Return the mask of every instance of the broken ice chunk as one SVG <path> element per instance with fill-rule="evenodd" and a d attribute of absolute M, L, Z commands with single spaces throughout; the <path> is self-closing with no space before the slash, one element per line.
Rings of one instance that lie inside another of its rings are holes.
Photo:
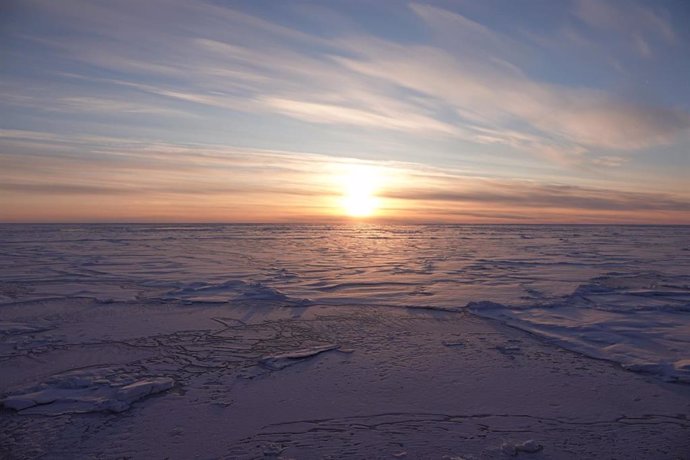
<path fill-rule="evenodd" d="M 174 383 L 173 379 L 164 377 L 154 378 L 141 380 L 131 384 L 119 388 L 116 396 L 118 400 L 129 402 L 133 402 L 146 396 L 167 390 L 173 387 Z"/>
<path fill-rule="evenodd" d="M 531 439 L 521 443 L 513 444 L 515 443 L 505 442 L 501 445 L 501 450 L 505 455 L 514 456 L 521 452 L 528 453 L 535 453 L 540 451 L 544 448 L 542 445 Z"/>
<path fill-rule="evenodd" d="M 327 344 L 329 345 L 318 346 L 296 350 L 271 356 L 267 356 L 261 359 L 260 362 L 263 366 L 273 370 L 279 370 L 299 362 L 303 360 L 328 351 L 334 350 L 339 348 L 339 346 L 334 344 Z"/>
<path fill-rule="evenodd" d="M 18 411 L 24 414 L 48 414 L 83 413 L 103 411 L 120 412 L 128 409 L 132 403 L 147 396 L 165 391 L 174 386 L 174 380 L 166 377 L 147 378 L 123 385 L 103 378 L 98 372 L 86 372 L 74 372 L 52 378 L 37 387 L 27 389 L 17 394 L 7 396 L 1 403 L 4 407 Z"/>

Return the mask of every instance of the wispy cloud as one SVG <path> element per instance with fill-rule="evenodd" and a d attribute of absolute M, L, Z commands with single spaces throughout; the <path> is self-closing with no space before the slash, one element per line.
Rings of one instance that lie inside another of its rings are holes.
<path fill-rule="evenodd" d="M 606 1 L 594 0 L 576 0 L 574 12 L 581 20 L 593 28 L 615 33 L 624 40 L 643 57 L 648 58 L 653 55 L 652 42 L 661 42 L 667 45 L 674 45 L 677 41 L 677 35 L 670 21 L 668 12 L 660 9 L 655 9 L 632 2 L 610 0 Z"/>
<path fill-rule="evenodd" d="M 522 47 L 459 15 L 435 7 L 416 5 L 415 9 L 433 30 L 454 36 L 454 52 L 427 46 L 420 47 L 398 46 L 374 40 L 359 39 L 350 44 L 351 51 L 359 50 L 360 58 L 341 58 L 342 63 L 355 71 L 389 81 L 394 84 L 432 96 L 437 100 L 450 102 L 459 115 L 473 114 L 462 121 L 483 121 L 491 127 L 504 128 L 512 123 L 525 122 L 534 130 L 526 131 L 525 135 L 541 137 L 543 145 L 551 145 L 550 139 L 557 138 L 566 151 L 575 147 L 629 150 L 662 144 L 671 140 L 674 135 L 690 127 L 690 115 L 682 110 L 657 106 L 647 106 L 619 99 L 599 89 L 575 88 L 541 82 L 526 77 L 519 67 Z"/>
<path fill-rule="evenodd" d="M 396 192 L 391 192 L 388 196 L 392 198 L 436 202 L 450 202 L 458 204 L 475 203 L 499 205 L 511 208 L 532 208 L 566 210 L 573 212 L 587 210 L 616 211 L 644 211 L 648 210 L 685 212 L 690 211 L 690 203 L 682 197 L 676 197 L 658 193 L 642 193 L 560 185 L 539 184 L 510 181 L 482 181 L 475 179 L 469 183 L 474 187 L 468 190 L 455 190 L 452 186 L 439 190 L 415 189 Z"/>
<path fill-rule="evenodd" d="M 449 136 L 482 145 L 497 144 L 567 164 L 581 162 L 585 151 L 612 150 L 623 152 L 667 144 L 690 126 L 690 115 L 683 109 L 625 100 L 600 88 L 575 87 L 546 82 L 532 76 L 526 67 L 536 53 L 529 42 L 500 33 L 462 15 L 433 6 L 413 3 L 408 8 L 432 34 L 425 43 L 405 44 L 365 34 L 324 37 L 209 3 L 166 2 L 143 5 L 98 4 L 69 1 L 59 3 L 36 1 L 36 5 L 59 21 L 68 22 L 92 39 L 58 37 L 48 43 L 66 57 L 126 75 L 109 83 L 159 97 L 142 106 L 130 101 L 111 99 L 99 101 L 91 95 L 68 94 L 51 104 L 51 110 L 78 111 L 176 113 L 181 107 L 171 107 L 172 102 L 188 103 L 184 110 L 195 112 L 194 104 L 240 111 L 281 115 L 312 123 L 398 131 L 419 136 Z M 583 0 L 576 3 L 575 14 L 589 26 L 633 31 L 640 47 L 648 47 L 645 37 L 650 33 L 671 44 L 677 39 L 672 26 L 658 13 L 641 7 L 615 8 L 608 4 Z"/>
<path fill-rule="evenodd" d="M 107 206 L 116 211 L 115 220 L 194 220 L 201 216 L 220 221 L 245 220 L 266 221 L 287 219 L 303 221 L 333 219 L 342 213 L 338 204 L 341 194 L 338 177 L 353 164 L 365 164 L 381 171 L 382 184 L 378 192 L 383 202 L 381 217 L 386 220 L 466 222 L 471 221 L 546 221 L 567 218 L 572 221 L 597 219 L 639 222 L 652 217 L 663 220 L 684 221 L 690 219 L 689 196 L 641 192 L 468 175 L 463 172 L 404 162 L 369 162 L 309 153 L 232 148 L 210 145 L 179 145 L 160 143 L 123 142 L 107 138 L 57 136 L 47 133 L 4 130 L 0 135 L 5 141 L 0 152 L 0 187 L 5 220 L 21 220 L 32 214 L 35 220 L 48 219 L 55 211 L 55 202 L 70 208 L 73 220 L 98 219 L 99 207 Z"/>

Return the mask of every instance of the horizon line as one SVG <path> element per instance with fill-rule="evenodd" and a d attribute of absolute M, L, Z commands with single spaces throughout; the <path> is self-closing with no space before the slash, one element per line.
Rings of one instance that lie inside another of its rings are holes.
<path fill-rule="evenodd" d="M 140 221 L 136 222 L 118 221 L 99 221 L 87 222 L 77 221 L 55 222 L 6 222 L 0 221 L 0 225 L 105 225 L 182 225 L 186 226 L 201 225 L 232 225 L 255 226 L 288 225 L 318 226 L 331 225 L 357 225 L 364 224 L 385 226 L 392 225 L 425 226 L 431 225 L 448 226 L 537 226 L 630 226 L 663 227 L 690 227 L 690 223 L 634 223 L 612 222 L 608 223 L 600 222 L 481 222 L 390 222 L 359 220 L 352 221 L 310 222 L 291 221 L 287 222 L 219 222 L 189 221 L 185 222 L 175 221 Z"/>

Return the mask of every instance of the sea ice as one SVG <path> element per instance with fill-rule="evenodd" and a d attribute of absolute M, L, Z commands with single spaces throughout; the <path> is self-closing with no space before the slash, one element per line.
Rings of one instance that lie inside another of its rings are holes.
<path fill-rule="evenodd" d="M 594 279 L 578 287 L 571 295 L 547 305 L 522 306 L 518 307 L 489 302 L 471 302 L 467 304 L 468 310 L 479 316 L 495 319 L 510 325 L 539 335 L 562 347 L 597 358 L 613 361 L 632 371 L 656 374 L 669 381 L 690 382 L 690 316 L 686 313 L 690 306 L 690 298 L 687 292 L 688 277 L 678 276 L 674 277 L 645 273 L 638 276 L 612 274 Z M 520 347 L 504 346 L 503 351 L 518 351 Z"/>
<path fill-rule="evenodd" d="M 325 352 L 338 349 L 340 346 L 333 344 L 328 344 L 330 345 L 317 346 L 293 351 L 270 356 L 263 357 L 260 361 L 262 365 L 272 370 L 279 370 L 297 363 L 304 359 L 312 357 Z"/>
<path fill-rule="evenodd" d="M 130 408 L 131 404 L 147 396 L 166 391 L 174 386 L 174 380 L 167 377 L 152 377 L 135 379 L 131 377 L 125 377 L 118 380 L 110 380 L 105 376 L 110 373 L 111 369 L 102 369 L 101 372 L 85 371 L 75 371 L 54 377 L 36 387 L 20 390 L 6 397 L 1 402 L 4 407 L 25 413 L 54 415 L 59 414 L 96 412 L 100 411 L 121 412 Z"/>
<path fill-rule="evenodd" d="M 540 443 L 511 441 L 505 449 L 522 457 L 585 458 L 681 458 L 688 449 L 688 387 L 636 376 L 584 355 L 615 361 L 632 370 L 663 375 L 669 380 L 690 381 L 690 227 L 448 226 L 241 226 L 225 225 L 29 226 L 0 226 L 0 381 L 2 434 L 0 456 L 68 458 L 80 457 L 205 458 L 317 457 L 390 458 L 393 453 L 407 452 L 407 458 L 437 458 L 460 451 L 462 458 L 496 458 L 506 432 L 538 438 Z M 161 397 L 124 416 L 111 415 L 174 386 L 181 389 L 175 396 Z M 355 353 L 345 359 L 338 355 L 313 357 L 334 350 Z M 500 323 L 530 331 L 542 341 Z M 552 345 L 578 351 L 581 355 L 563 352 Z M 27 417 L 20 414 L 48 414 L 56 417 Z M 498 320 L 484 321 L 465 312 Z M 548 452 L 532 454 L 544 444 Z M 263 448 L 274 441 L 279 449 Z"/>

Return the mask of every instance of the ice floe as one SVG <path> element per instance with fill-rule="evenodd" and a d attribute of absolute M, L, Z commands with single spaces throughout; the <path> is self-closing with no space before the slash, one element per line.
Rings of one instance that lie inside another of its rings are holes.
<path fill-rule="evenodd" d="M 110 368 L 74 371 L 55 376 L 40 385 L 13 392 L 0 401 L 4 407 L 18 411 L 24 414 L 36 414 L 53 415 L 71 413 L 82 413 L 106 411 L 119 413 L 129 409 L 132 403 L 151 395 L 163 392 L 173 387 L 175 383 L 173 379 L 168 377 L 136 377 L 125 375 L 118 375 Z"/>

